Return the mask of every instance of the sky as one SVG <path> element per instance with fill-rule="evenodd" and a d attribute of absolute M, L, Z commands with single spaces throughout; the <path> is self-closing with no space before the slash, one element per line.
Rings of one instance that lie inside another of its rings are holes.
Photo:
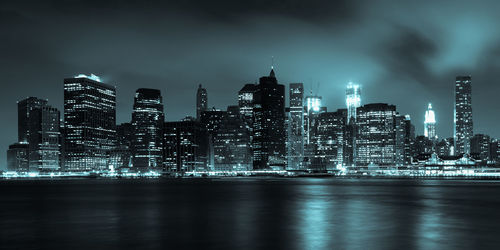
<path fill-rule="evenodd" d="M 424 113 L 429 102 L 433 104 L 437 120 L 437 133 L 440 138 L 451 137 L 453 133 L 454 84 L 456 75 L 472 75 L 474 133 L 484 133 L 499 139 L 500 108 L 498 76 L 500 72 L 500 14 L 500 1 L 405 1 L 401 0 L 359 1 L 353 0 L 331 1 L 305 0 L 268 1 L 264 0 L 244 1 L 224 0 L 202 1 L 187 0 L 183 1 L 85 1 L 79 0 L 57 1 L 13 1 L 5 0 L 0 2 L 0 112 L 3 116 L 0 137 L 0 168 L 5 167 L 6 150 L 17 138 L 17 101 L 32 96 L 48 99 L 49 103 L 63 111 L 63 79 L 82 73 L 99 75 L 104 81 L 117 87 L 117 123 L 130 122 L 134 93 L 137 88 L 156 88 L 162 91 L 167 121 L 179 120 L 188 115 L 195 116 L 196 87 L 201 84 L 207 89 L 209 106 L 221 109 L 237 103 L 237 92 L 244 84 L 258 81 L 258 77 L 269 74 L 272 58 L 279 83 L 303 82 L 306 90 L 323 97 L 323 105 L 331 111 L 345 107 L 345 86 L 350 80 L 362 86 L 362 104 L 379 102 L 394 104 L 400 114 L 410 114 L 418 135 L 423 133 Z"/>

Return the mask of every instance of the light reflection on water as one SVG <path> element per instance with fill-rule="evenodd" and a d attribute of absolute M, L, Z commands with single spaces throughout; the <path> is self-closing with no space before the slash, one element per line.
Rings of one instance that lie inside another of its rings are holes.
<path fill-rule="evenodd" d="M 451 249 L 494 248 L 500 244 L 500 228 L 496 226 L 500 218 L 500 181 L 481 182 L 446 180 L 391 180 L 369 179 L 320 179 L 231 178 L 208 180 L 68 180 L 46 181 L 0 181 L 0 236 L 1 248 L 70 248 L 83 249 L 100 247 L 117 249 L 212 248 L 252 249 L 259 248 L 305 249 Z"/>

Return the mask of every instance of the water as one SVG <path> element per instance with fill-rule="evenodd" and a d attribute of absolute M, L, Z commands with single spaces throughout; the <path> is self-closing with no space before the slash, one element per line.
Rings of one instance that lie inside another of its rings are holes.
<path fill-rule="evenodd" d="M 187 179 L 179 180 L 157 179 L 121 180 L 101 179 L 16 181 L 0 180 L 0 248 L 39 249 L 177 249 L 184 248 L 205 249 L 209 248 L 254 249 L 258 248 L 289 249 L 459 249 L 498 248 L 500 244 L 500 181 L 406 180 L 308 178 L 294 179 L 276 178 L 230 178 L 226 179 Z"/>

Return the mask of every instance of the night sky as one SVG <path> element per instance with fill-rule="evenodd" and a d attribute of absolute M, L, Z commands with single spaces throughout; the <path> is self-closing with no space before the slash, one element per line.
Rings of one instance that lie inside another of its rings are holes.
<path fill-rule="evenodd" d="M 130 121 L 134 91 L 142 87 L 162 89 L 167 120 L 178 120 L 188 115 L 195 116 L 195 98 L 197 86 L 201 83 L 207 88 L 209 105 L 222 109 L 237 102 L 237 92 L 244 84 L 257 81 L 260 76 L 269 74 L 273 56 L 279 83 L 303 82 L 306 90 L 322 96 L 324 105 L 331 111 L 345 107 L 345 86 L 349 80 L 362 85 L 362 103 L 383 102 L 395 104 L 400 114 L 410 114 L 419 134 L 423 134 L 423 118 L 428 102 L 432 102 L 437 116 L 437 131 L 440 138 L 453 136 L 454 81 L 457 74 L 472 75 L 474 132 L 488 134 L 499 139 L 500 86 L 498 80 L 500 73 L 500 1 L 328 1 L 306 0 L 272 1 L 260 0 L 247 2 L 230 0 L 198 1 L 193 0 L 149 3 L 138 1 L 4 1 L 0 2 L 0 82 L 2 86 L 0 105 L 2 124 L 0 147 L 0 169 L 5 167 L 6 148 L 17 140 L 17 101 L 29 96 L 44 98 L 62 111 L 63 101 L 63 79 L 82 73 L 100 75 L 104 82 L 117 86 L 117 119 L 118 123 Z"/>

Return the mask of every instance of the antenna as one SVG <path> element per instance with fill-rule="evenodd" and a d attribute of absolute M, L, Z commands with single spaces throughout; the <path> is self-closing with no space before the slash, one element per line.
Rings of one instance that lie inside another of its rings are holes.
<path fill-rule="evenodd" d="M 274 69 L 274 56 L 272 56 L 271 59 L 271 69 Z"/>

